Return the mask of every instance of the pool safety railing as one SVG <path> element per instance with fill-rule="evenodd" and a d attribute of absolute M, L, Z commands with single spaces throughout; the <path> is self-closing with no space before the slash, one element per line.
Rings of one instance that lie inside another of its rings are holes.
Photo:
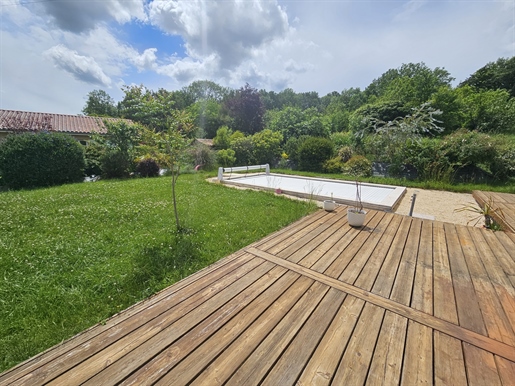
<path fill-rule="evenodd" d="M 220 167 L 218 171 L 218 180 L 223 182 L 224 178 L 224 173 L 241 172 L 246 172 L 254 170 L 258 170 L 265 169 L 265 174 L 270 174 L 270 169 L 269 164 L 264 164 L 262 165 L 252 165 L 246 166 L 232 167 L 226 168 Z"/>

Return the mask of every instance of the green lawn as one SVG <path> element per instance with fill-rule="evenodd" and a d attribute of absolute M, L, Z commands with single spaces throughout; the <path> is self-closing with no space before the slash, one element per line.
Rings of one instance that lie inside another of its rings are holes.
<path fill-rule="evenodd" d="M 275 196 L 269 193 L 237 190 L 206 182 L 204 174 L 181 175 L 178 182 L 178 197 L 180 216 L 185 232 L 175 233 L 169 177 L 77 184 L 38 190 L 0 193 L 0 362 L 0 372 L 58 343 L 192 273 L 290 223 L 314 210 L 314 205 Z"/>

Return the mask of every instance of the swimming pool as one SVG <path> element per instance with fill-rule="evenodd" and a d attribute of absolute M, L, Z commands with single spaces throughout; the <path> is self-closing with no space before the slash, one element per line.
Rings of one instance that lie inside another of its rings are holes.
<path fill-rule="evenodd" d="M 333 198 L 337 203 L 348 205 L 354 205 L 355 201 L 356 188 L 354 181 L 345 181 L 337 180 L 270 173 L 271 174 L 237 175 L 234 174 L 224 177 L 222 182 L 225 184 L 274 191 L 279 188 L 285 194 L 322 201 Z M 361 193 L 363 205 L 366 208 L 388 211 L 392 211 L 395 206 L 406 192 L 406 188 L 404 187 L 366 183 L 362 183 L 362 188 Z"/>

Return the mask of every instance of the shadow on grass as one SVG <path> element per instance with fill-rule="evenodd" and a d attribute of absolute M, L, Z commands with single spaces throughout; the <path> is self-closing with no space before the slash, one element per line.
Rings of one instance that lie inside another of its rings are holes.
<path fill-rule="evenodd" d="M 198 244 L 195 240 L 195 235 L 193 231 L 184 229 L 179 232 L 174 232 L 167 242 L 144 248 L 135 260 L 133 273 L 127 277 L 127 285 L 133 289 L 144 294 L 144 296 L 148 296 L 190 275 L 198 270 L 201 265 L 200 249 Z"/>

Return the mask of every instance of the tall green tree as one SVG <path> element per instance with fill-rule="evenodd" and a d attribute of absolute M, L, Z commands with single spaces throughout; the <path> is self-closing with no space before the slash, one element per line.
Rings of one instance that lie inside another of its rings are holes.
<path fill-rule="evenodd" d="M 142 124 L 160 131 L 166 131 L 170 124 L 169 120 L 175 110 L 175 105 L 174 94 L 164 89 L 160 89 L 156 92 L 148 89 L 144 85 L 134 86 L 123 86 L 122 89 L 125 94 L 119 105 L 120 116 Z"/>
<path fill-rule="evenodd" d="M 85 115 L 91 116 L 106 117 L 118 117 L 118 109 L 114 100 L 108 93 L 103 90 L 94 90 L 88 93 L 86 104 L 82 110 Z"/>
<path fill-rule="evenodd" d="M 259 92 L 248 84 L 236 91 L 235 95 L 233 97 L 226 100 L 225 105 L 233 121 L 232 126 L 233 130 L 238 130 L 248 134 L 253 134 L 260 131 L 264 128 L 264 118 L 265 110 Z"/>
<path fill-rule="evenodd" d="M 365 94 L 369 97 L 369 102 L 375 102 L 375 98 L 400 101 L 413 107 L 426 102 L 430 99 L 433 93 L 443 86 L 449 86 L 454 79 L 446 69 L 437 67 L 432 70 L 422 62 L 420 63 L 413 63 L 403 64 L 397 69 L 390 69 L 372 82 L 365 90 Z"/>
<path fill-rule="evenodd" d="M 474 87 L 478 89 L 491 90 L 504 89 L 509 93 L 511 97 L 515 97 L 515 56 L 510 58 L 500 58 L 495 62 L 490 62 L 478 70 L 459 85 L 464 86 L 466 85 Z"/>

